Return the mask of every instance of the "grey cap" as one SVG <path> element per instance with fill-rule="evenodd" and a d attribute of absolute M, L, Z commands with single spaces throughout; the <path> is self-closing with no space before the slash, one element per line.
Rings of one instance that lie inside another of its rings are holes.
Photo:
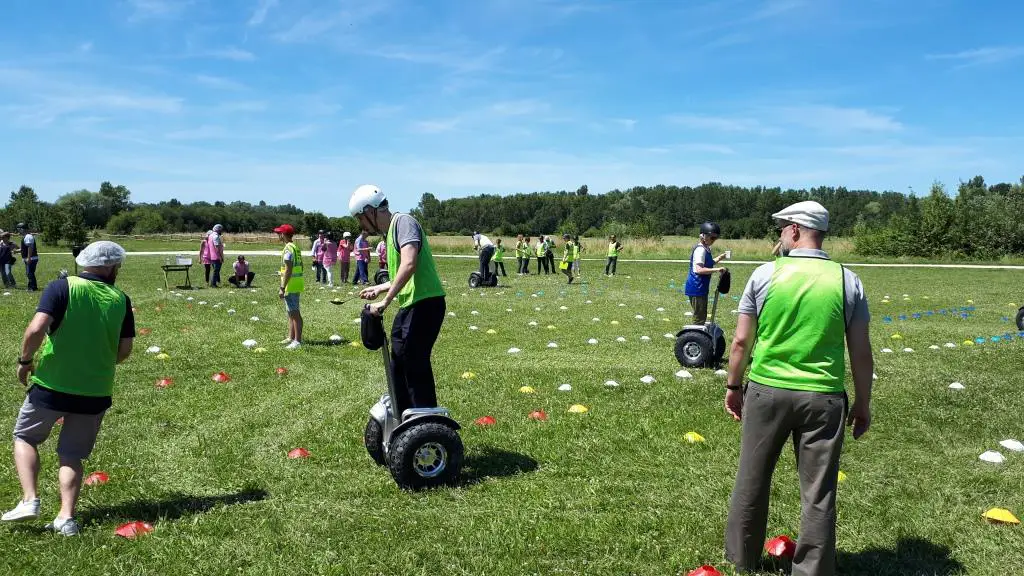
<path fill-rule="evenodd" d="M 221 224 L 217 224 L 213 227 L 213 231 L 216 232 L 221 232 L 223 231 L 223 227 Z"/>
<path fill-rule="evenodd" d="M 110 241 L 98 241 L 90 244 L 82 250 L 76 258 L 76 262 L 79 266 L 88 267 L 101 267 L 117 265 L 123 263 L 126 253 L 124 249 L 117 243 Z"/>
<path fill-rule="evenodd" d="M 815 201 L 803 201 L 791 205 L 772 215 L 773 219 L 797 224 L 806 228 L 822 231 L 827 231 L 829 226 L 829 213 L 821 204 Z"/>

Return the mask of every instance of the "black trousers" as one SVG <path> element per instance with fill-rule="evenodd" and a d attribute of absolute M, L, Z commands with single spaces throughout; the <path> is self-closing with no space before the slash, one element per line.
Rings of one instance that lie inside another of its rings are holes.
<path fill-rule="evenodd" d="M 243 281 L 237 276 L 232 276 L 228 278 L 228 282 L 237 287 L 241 287 L 243 285 Z M 254 278 L 255 274 L 254 272 L 248 272 L 244 280 L 244 286 L 250 286 Z"/>
<path fill-rule="evenodd" d="M 523 258 L 521 257 L 517 257 L 517 273 L 522 273 L 523 271 Z"/>
<path fill-rule="evenodd" d="M 524 257 L 522 262 L 522 266 L 521 271 L 523 274 L 528 275 L 529 273 L 529 268 L 530 258 L 528 257 Z"/>
<path fill-rule="evenodd" d="M 483 281 L 488 281 L 490 274 L 490 261 L 495 251 L 495 247 L 492 245 L 484 247 L 480 248 L 479 261 L 479 271 Z"/>
<path fill-rule="evenodd" d="M 431 362 L 432 349 L 441 329 L 446 310 L 446 303 L 444 297 L 435 297 L 422 300 L 407 308 L 401 308 L 395 316 L 391 334 L 391 364 L 396 396 L 393 400 L 397 415 L 409 408 L 424 408 L 437 407 L 436 387 Z"/>
<path fill-rule="evenodd" d="M 556 273 L 556 265 L 553 252 L 549 251 L 545 255 L 547 259 L 550 273 Z"/>
<path fill-rule="evenodd" d="M 494 266 L 494 274 L 497 276 L 500 267 L 501 275 L 507 277 L 504 265 L 502 261 L 495 261 Z"/>
<path fill-rule="evenodd" d="M 614 274 L 616 270 L 617 262 L 617 256 L 609 256 L 607 262 L 606 267 L 605 274 Z"/>
<path fill-rule="evenodd" d="M 543 256 L 538 256 L 537 261 L 537 275 L 541 274 L 541 270 L 543 269 L 545 273 L 551 274 L 548 267 L 548 261 L 546 255 L 541 255 Z"/>
<path fill-rule="evenodd" d="M 212 265 L 210 264 L 206 264 L 204 265 L 205 269 L 205 280 L 208 285 L 210 282 Z"/>

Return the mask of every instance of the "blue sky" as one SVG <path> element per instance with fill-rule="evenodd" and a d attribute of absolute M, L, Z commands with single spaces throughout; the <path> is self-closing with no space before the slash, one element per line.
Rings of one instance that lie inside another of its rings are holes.
<path fill-rule="evenodd" d="M 981 173 L 989 182 L 1017 180 L 1024 172 L 1024 42 L 1020 35 L 1024 3 L 1012 1 L 766 0 L 419 0 L 10 0 L 0 27 L 0 178 L 8 190 L 29 183 L 45 200 L 107 180 L 129 186 L 136 202 L 166 199 L 288 202 L 332 215 L 343 215 L 351 189 L 368 182 L 381 185 L 401 209 L 409 209 L 428 191 L 442 198 L 469 194 L 571 189 L 586 183 L 592 192 L 657 183 L 695 185 L 707 181 L 789 187 L 832 185 L 924 193 L 935 179 L 954 189 L 958 181 Z"/>

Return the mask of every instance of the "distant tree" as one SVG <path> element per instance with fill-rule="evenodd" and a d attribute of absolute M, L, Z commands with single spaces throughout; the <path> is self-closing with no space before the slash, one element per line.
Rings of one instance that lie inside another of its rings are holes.
<path fill-rule="evenodd" d="M 109 203 L 110 215 L 117 215 L 131 207 L 130 194 L 130 190 L 126 187 L 122 185 L 114 186 L 109 182 L 104 181 L 100 186 L 99 195 L 106 199 Z"/>

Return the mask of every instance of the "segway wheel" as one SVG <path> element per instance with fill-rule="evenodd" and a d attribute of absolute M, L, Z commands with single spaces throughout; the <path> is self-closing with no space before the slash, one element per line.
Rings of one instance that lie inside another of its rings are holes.
<path fill-rule="evenodd" d="M 714 352 L 711 359 L 712 363 L 716 364 L 720 363 L 724 356 L 726 349 L 726 341 L 724 335 L 719 334 L 716 342 Z"/>
<path fill-rule="evenodd" d="M 1019 330 L 1024 331 L 1024 306 L 1018 312 L 1016 319 L 1016 324 Z"/>
<path fill-rule="evenodd" d="M 481 283 L 482 279 L 478 272 L 474 272 L 470 274 L 468 282 L 469 283 L 469 287 L 474 289 L 479 287 Z"/>
<path fill-rule="evenodd" d="M 382 269 L 375 273 L 374 280 L 375 284 L 379 285 L 388 282 L 389 276 L 387 269 Z"/>
<path fill-rule="evenodd" d="M 489 277 L 488 281 L 487 286 L 492 287 L 496 287 L 498 284 L 498 278 L 497 274 L 494 274 Z"/>
<path fill-rule="evenodd" d="M 382 466 L 386 464 L 383 446 L 383 430 L 379 422 L 375 419 L 371 417 L 368 421 L 364 433 L 364 444 L 369 455 L 377 464 Z"/>
<path fill-rule="evenodd" d="M 706 334 L 698 332 L 689 332 L 677 337 L 675 345 L 675 355 L 681 366 L 695 368 L 707 366 L 711 364 L 712 342 L 710 336 Z M 724 350 L 724 343 L 722 347 Z"/>
<path fill-rule="evenodd" d="M 408 490 L 420 490 L 453 484 L 459 475 L 463 461 L 464 451 L 461 439 L 455 430 L 438 422 L 427 422 L 422 424 L 414 425 L 402 431 L 392 442 L 389 458 L 389 469 L 395 481 L 400 488 Z"/>

